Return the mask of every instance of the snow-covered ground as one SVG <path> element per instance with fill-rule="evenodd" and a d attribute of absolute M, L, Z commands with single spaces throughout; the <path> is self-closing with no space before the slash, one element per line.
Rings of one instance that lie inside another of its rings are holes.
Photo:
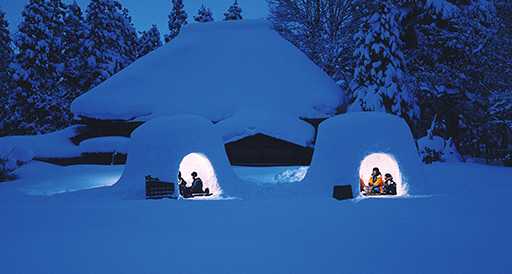
<path fill-rule="evenodd" d="M 512 204 L 506 187 L 512 168 L 463 163 L 438 163 L 423 166 L 431 185 L 441 194 L 383 199 L 371 198 L 338 201 L 330 197 L 273 195 L 281 185 L 288 187 L 307 171 L 307 167 L 278 167 L 264 168 L 234 167 L 235 172 L 244 180 L 267 190 L 269 194 L 248 199 L 206 200 L 149 200 L 87 199 L 80 195 L 28 196 L 13 189 L 18 186 L 23 189 L 73 190 L 111 184 L 113 177 L 121 175 L 123 166 L 81 166 L 63 168 L 33 162 L 20 173 L 21 180 L 0 184 L 0 273 L 485 273 L 507 273 L 512 266 L 507 256 L 512 251 L 511 216 L 508 212 Z M 87 177 L 94 179 L 94 186 L 85 184 Z"/>

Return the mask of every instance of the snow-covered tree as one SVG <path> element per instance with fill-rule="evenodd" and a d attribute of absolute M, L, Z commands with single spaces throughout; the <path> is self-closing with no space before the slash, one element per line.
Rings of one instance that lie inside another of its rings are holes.
<path fill-rule="evenodd" d="M 13 50 L 12 49 L 12 42 L 10 36 L 9 26 L 8 22 L 4 18 L 5 14 L 0 8 L 0 85 L 3 86 L 8 82 L 8 68 L 12 59 Z"/>
<path fill-rule="evenodd" d="M 352 94 L 350 104 L 350 111 L 384 111 L 401 116 L 412 117 L 414 114 L 413 98 L 407 89 L 403 86 L 404 68 L 405 68 L 404 57 L 401 49 L 402 43 L 400 39 L 400 33 L 397 21 L 397 14 L 396 10 L 389 2 L 385 1 L 380 3 L 377 11 L 371 15 L 363 25 L 360 32 L 355 35 L 355 40 L 357 48 L 354 54 L 356 58 L 357 66 L 354 72 L 354 78 L 350 84 Z"/>
<path fill-rule="evenodd" d="M 85 38 L 80 52 L 84 57 L 81 67 L 81 75 L 80 85 L 82 90 L 86 91 L 96 86 L 133 62 L 137 56 L 137 38 L 136 31 L 132 24 L 127 10 L 122 8 L 122 5 L 118 1 L 112 0 L 91 0 L 86 12 L 86 24 L 87 28 Z"/>
<path fill-rule="evenodd" d="M 22 21 L 19 26 L 18 33 L 13 39 L 18 51 L 11 65 L 13 83 L 16 87 L 9 91 L 8 101 L 6 106 L 8 114 L 3 121 L 3 131 L 12 134 L 31 134 L 48 132 L 67 126 L 70 120 L 67 96 L 67 90 L 60 84 L 64 79 L 64 73 L 67 61 L 64 52 L 63 32 L 64 28 L 64 20 L 66 6 L 59 0 L 30 0 L 22 13 Z"/>
<path fill-rule="evenodd" d="M 354 48 L 353 35 L 357 32 L 362 18 L 361 12 L 367 5 L 364 0 L 318 0 L 314 1 L 306 0 L 268 0 L 270 9 L 269 19 L 280 34 L 303 52 L 339 84 L 347 90 L 352 73 L 351 61 Z"/>
<path fill-rule="evenodd" d="M 213 22 L 214 20 L 212 13 L 210 8 L 208 8 L 204 5 L 202 5 L 200 9 L 198 11 L 198 16 L 194 16 L 194 20 L 198 22 Z"/>
<path fill-rule="evenodd" d="M 85 37 L 85 21 L 81 10 L 76 1 L 67 6 L 66 13 L 64 19 L 64 27 L 62 35 L 64 46 L 64 54 L 67 60 L 66 67 L 64 74 L 64 80 L 62 84 L 65 86 L 72 95 L 70 101 L 72 100 L 81 94 L 79 87 L 80 77 L 80 62 L 85 57 L 81 54 L 80 49 Z"/>
<path fill-rule="evenodd" d="M 168 17 L 169 17 L 168 25 L 170 32 L 169 34 L 164 35 L 165 42 L 168 42 L 175 38 L 175 37 L 179 35 L 180 30 L 183 25 L 187 24 L 187 18 L 188 18 L 187 14 L 184 9 L 184 5 L 182 0 L 172 0 L 173 6 L 172 10 Z"/>
<path fill-rule="evenodd" d="M 138 47 L 139 45 L 138 52 L 138 58 L 142 57 L 143 56 L 161 46 L 162 46 L 162 42 L 160 39 L 160 34 L 155 24 L 153 24 L 151 29 L 147 31 L 143 31 L 142 35 L 139 40 Z"/>
<path fill-rule="evenodd" d="M 435 116 L 430 128 L 427 131 L 427 135 L 421 138 L 417 142 L 418 148 L 420 156 L 423 162 L 427 164 L 432 164 L 430 163 L 441 161 L 444 153 L 445 147 L 446 146 L 445 141 L 442 137 L 434 135 L 434 131 L 436 123 L 437 116 Z"/>
<path fill-rule="evenodd" d="M 229 8 L 227 13 L 224 13 L 225 18 L 223 19 L 224 21 L 233 20 L 241 20 L 243 19 L 241 13 L 242 13 L 242 9 L 239 5 L 237 1 L 238 0 L 235 0 L 235 2 Z"/>
<path fill-rule="evenodd" d="M 3 128 L 3 122 L 7 117 L 5 116 L 10 115 L 9 109 L 4 106 L 8 106 L 10 77 L 9 72 L 9 66 L 12 60 L 13 53 L 12 48 L 12 42 L 10 36 L 9 26 L 8 22 L 4 18 L 5 14 L 0 8 L 0 136 L 5 135 Z"/>
<path fill-rule="evenodd" d="M 407 14 L 408 21 L 403 23 L 411 27 L 415 43 L 404 51 L 410 77 L 416 84 L 415 93 L 420 103 L 421 113 L 414 130 L 417 135 L 430 126 L 426 122 L 438 114 L 438 119 L 445 127 L 439 129 L 447 140 L 451 136 L 460 153 L 481 157 L 488 157 L 480 154 L 484 146 L 489 151 L 500 146 L 499 139 L 503 139 L 498 123 L 488 123 L 495 118 L 489 116 L 490 110 L 496 103 L 501 101 L 510 90 L 512 75 L 510 28 L 511 5 L 509 1 L 498 0 L 494 1 L 442 1 L 431 1 L 424 5 L 418 5 Z"/>

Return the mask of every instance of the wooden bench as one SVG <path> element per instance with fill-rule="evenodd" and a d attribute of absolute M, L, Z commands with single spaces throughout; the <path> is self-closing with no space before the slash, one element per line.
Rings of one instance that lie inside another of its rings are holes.
<path fill-rule="evenodd" d="M 150 176 L 146 176 L 146 199 L 157 199 L 168 198 L 175 199 L 176 197 L 174 196 L 175 190 L 175 184 L 170 182 L 165 182 L 161 181 L 157 178 L 153 178 Z"/>

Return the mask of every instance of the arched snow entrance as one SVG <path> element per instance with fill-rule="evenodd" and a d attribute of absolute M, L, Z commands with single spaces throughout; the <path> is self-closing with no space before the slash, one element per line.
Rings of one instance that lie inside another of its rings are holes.
<path fill-rule="evenodd" d="M 213 197 L 218 196 L 223 192 L 218 184 L 217 179 L 214 168 L 208 159 L 204 154 L 198 153 L 191 153 L 184 157 L 179 166 L 179 170 L 181 173 L 183 178 L 187 183 L 187 187 L 190 187 L 193 181 L 191 173 L 195 171 L 201 179 L 203 183 L 203 190 L 209 187 L 209 192 L 214 195 L 207 197 Z"/>
<path fill-rule="evenodd" d="M 374 167 L 378 167 L 384 179 L 384 174 L 388 173 L 392 175 L 393 179 L 397 185 L 397 196 L 406 194 L 406 183 L 402 181 L 402 175 L 399 166 L 394 157 L 388 154 L 384 153 L 374 153 L 367 156 L 362 160 L 359 168 L 359 172 L 360 176 L 366 184 L 367 184 L 371 176 Z"/>

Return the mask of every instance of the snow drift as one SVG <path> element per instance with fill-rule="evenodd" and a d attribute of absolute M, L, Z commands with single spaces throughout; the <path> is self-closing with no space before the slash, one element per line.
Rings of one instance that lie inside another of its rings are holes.
<path fill-rule="evenodd" d="M 374 112 L 360 112 L 340 115 L 326 120 L 320 124 L 317 139 L 316 146 L 311 165 L 307 174 L 303 181 L 313 193 L 321 193 L 321 195 L 332 195 L 334 185 L 351 185 L 354 197 L 359 196 L 359 180 L 361 173 L 366 183 L 373 167 L 379 167 L 383 175 L 388 172 L 392 174 L 397 184 L 398 195 L 431 193 L 423 169 L 410 129 L 404 120 L 394 115 Z"/>
<path fill-rule="evenodd" d="M 152 118 L 177 114 L 194 114 L 219 123 L 224 142 L 231 142 L 254 134 L 261 133 L 305 146 L 314 139 L 314 132 L 301 118 L 323 118 L 331 116 L 344 100 L 343 93 L 333 80 L 312 62 L 308 57 L 273 30 L 270 22 L 263 20 L 240 20 L 198 24 L 190 24 L 183 27 L 179 36 L 169 43 L 138 60 L 125 69 L 75 100 L 70 108 L 75 115 L 107 120 L 112 119 L 148 121 Z M 294 127 L 286 126 L 291 120 L 295 124 L 303 123 L 298 132 Z M 272 113 L 273 119 L 269 120 L 268 115 L 262 116 L 262 113 Z"/>

